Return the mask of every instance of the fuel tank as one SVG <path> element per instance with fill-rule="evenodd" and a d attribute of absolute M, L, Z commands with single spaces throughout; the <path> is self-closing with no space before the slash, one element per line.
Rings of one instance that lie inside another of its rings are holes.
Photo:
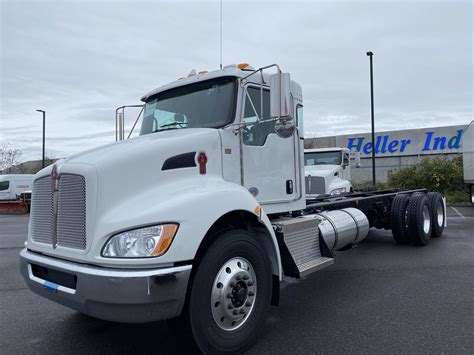
<path fill-rule="evenodd" d="M 344 208 L 346 209 L 322 212 L 315 215 L 315 217 L 321 221 L 318 226 L 320 235 L 322 236 L 330 250 L 340 250 L 346 247 L 359 243 L 367 236 L 369 229 L 369 221 L 363 212 L 355 208 Z"/>

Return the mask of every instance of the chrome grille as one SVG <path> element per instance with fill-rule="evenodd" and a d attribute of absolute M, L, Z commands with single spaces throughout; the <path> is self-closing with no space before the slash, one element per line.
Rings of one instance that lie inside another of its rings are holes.
<path fill-rule="evenodd" d="M 33 240 L 37 242 L 52 244 L 53 240 L 54 213 L 53 206 L 53 193 L 51 187 L 51 178 L 47 176 L 34 181 L 31 206 L 31 235 Z"/>
<path fill-rule="evenodd" d="M 86 191 L 85 180 L 83 176 L 70 174 L 61 174 L 59 181 L 57 224 L 57 245 L 77 249 L 86 249 Z"/>
<path fill-rule="evenodd" d="M 322 177 L 306 176 L 305 179 L 306 194 L 324 194 L 326 193 L 325 188 L 325 179 Z"/>

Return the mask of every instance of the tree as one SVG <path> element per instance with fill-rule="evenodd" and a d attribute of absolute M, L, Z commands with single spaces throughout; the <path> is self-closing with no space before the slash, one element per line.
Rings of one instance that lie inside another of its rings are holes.
<path fill-rule="evenodd" d="M 15 148 L 11 143 L 3 143 L 0 147 L 0 171 L 4 173 L 9 173 L 11 169 L 14 165 L 18 164 L 22 155 L 21 149 Z"/>

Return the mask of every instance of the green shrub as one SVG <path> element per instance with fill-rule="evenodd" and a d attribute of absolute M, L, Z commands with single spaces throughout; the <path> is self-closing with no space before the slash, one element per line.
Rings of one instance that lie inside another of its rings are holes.
<path fill-rule="evenodd" d="M 463 168 L 462 157 L 458 157 L 451 159 L 444 157 L 436 157 L 432 158 L 426 157 L 414 166 L 395 170 L 389 172 L 388 177 L 387 186 L 392 188 L 409 189 L 426 188 L 430 191 L 436 191 L 441 193 L 446 196 L 449 203 L 469 202 L 469 198 L 468 189 L 463 180 Z"/>

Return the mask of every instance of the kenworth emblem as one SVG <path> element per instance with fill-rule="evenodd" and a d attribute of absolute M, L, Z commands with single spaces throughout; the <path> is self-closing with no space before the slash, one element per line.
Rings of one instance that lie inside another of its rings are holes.
<path fill-rule="evenodd" d="M 58 177 L 57 164 L 53 165 L 51 173 L 51 188 L 53 191 L 57 191 Z"/>

